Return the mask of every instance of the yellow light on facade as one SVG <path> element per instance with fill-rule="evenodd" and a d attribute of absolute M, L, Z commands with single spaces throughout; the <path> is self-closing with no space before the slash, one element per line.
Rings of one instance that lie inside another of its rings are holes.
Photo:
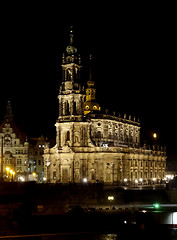
<path fill-rule="evenodd" d="M 9 172 L 10 170 L 10 168 L 8 167 L 6 167 L 6 171 Z"/>

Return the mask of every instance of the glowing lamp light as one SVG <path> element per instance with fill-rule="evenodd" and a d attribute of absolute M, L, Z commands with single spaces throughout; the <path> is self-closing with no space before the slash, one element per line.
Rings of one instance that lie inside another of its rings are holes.
<path fill-rule="evenodd" d="M 24 182 L 25 180 L 21 175 L 20 178 L 19 178 L 21 182 Z"/>
<path fill-rule="evenodd" d="M 32 174 L 34 178 L 35 181 L 36 174 L 34 171 Z"/>
<path fill-rule="evenodd" d="M 114 196 L 108 196 L 108 199 L 109 201 L 114 200 Z"/>
<path fill-rule="evenodd" d="M 87 178 L 83 178 L 83 182 L 86 183 L 88 181 Z"/>
<path fill-rule="evenodd" d="M 160 204 L 159 203 L 155 203 L 154 205 L 153 203 L 154 208 L 158 209 L 159 207 L 160 209 Z"/>
<path fill-rule="evenodd" d="M 157 138 L 157 134 L 155 133 L 153 133 L 153 138 L 156 139 Z"/>

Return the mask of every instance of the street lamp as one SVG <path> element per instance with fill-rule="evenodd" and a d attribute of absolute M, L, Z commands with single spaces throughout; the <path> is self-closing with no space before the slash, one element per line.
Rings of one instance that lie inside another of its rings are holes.
<path fill-rule="evenodd" d="M 7 178 L 9 178 L 9 174 L 10 168 L 8 167 L 6 167 L 7 174 Z"/>
<path fill-rule="evenodd" d="M 36 174 L 35 172 L 34 172 L 32 174 L 35 182 Z"/>
<path fill-rule="evenodd" d="M 15 173 L 13 170 L 12 175 L 12 181 L 14 181 Z"/>
<path fill-rule="evenodd" d="M 156 139 L 157 137 L 157 133 L 153 133 L 153 138 Z"/>
<path fill-rule="evenodd" d="M 124 178 L 124 185 L 127 185 L 127 180 L 128 182 L 127 178 Z"/>
<path fill-rule="evenodd" d="M 83 182 L 86 183 L 87 183 L 88 179 L 87 181 L 87 178 L 83 178 Z"/>
<path fill-rule="evenodd" d="M 108 199 L 110 203 L 110 211 L 111 209 L 111 201 L 115 200 L 114 199 L 114 196 L 108 196 Z"/>
<path fill-rule="evenodd" d="M 139 178 L 139 182 L 142 184 L 143 179 L 141 178 Z"/>
<path fill-rule="evenodd" d="M 14 170 L 10 169 L 10 178 L 12 181 L 12 177 L 13 171 Z"/>

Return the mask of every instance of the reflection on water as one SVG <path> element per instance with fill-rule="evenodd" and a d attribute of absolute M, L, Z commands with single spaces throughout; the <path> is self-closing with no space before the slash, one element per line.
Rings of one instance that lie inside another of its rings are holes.
<path fill-rule="evenodd" d="M 103 240 L 117 240 L 117 234 L 105 234 L 107 235 L 103 236 Z"/>
<path fill-rule="evenodd" d="M 81 234 L 65 235 L 59 235 L 51 236 L 47 236 L 32 238 L 31 240 L 37 239 L 40 240 L 119 240 L 118 235 L 116 234 L 93 234 L 90 233 L 86 234 Z"/>

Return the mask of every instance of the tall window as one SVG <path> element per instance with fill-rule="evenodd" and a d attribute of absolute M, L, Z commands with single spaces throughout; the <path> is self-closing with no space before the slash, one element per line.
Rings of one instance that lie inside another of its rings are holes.
<path fill-rule="evenodd" d="M 74 114 L 77 114 L 77 110 L 76 103 L 75 101 L 73 104 L 73 110 Z"/>
<path fill-rule="evenodd" d="M 56 178 L 56 171 L 54 171 L 53 174 L 53 180 L 57 179 Z"/>
<path fill-rule="evenodd" d="M 95 180 L 95 172 L 93 170 L 91 173 L 91 180 Z"/>
<path fill-rule="evenodd" d="M 70 131 L 67 131 L 66 136 L 66 141 L 70 141 Z"/>

